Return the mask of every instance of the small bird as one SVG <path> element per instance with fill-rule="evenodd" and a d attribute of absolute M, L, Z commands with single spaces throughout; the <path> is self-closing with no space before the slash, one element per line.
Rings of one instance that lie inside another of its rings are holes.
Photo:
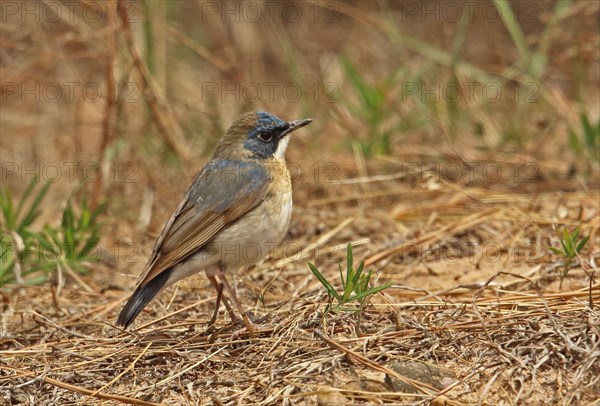
<path fill-rule="evenodd" d="M 137 282 L 136 288 L 119 315 L 117 324 L 126 327 L 130 325 L 149 302 L 165 287 L 203 270 L 217 292 L 216 309 L 209 324 L 213 324 L 216 319 L 224 287 L 240 313 L 247 329 L 252 331 L 252 325 L 225 275 L 227 268 L 235 270 L 257 262 L 279 244 L 287 232 L 292 210 L 292 192 L 290 175 L 285 162 L 285 153 L 292 132 L 310 123 L 311 119 L 296 120 L 287 122 L 267 112 L 248 112 L 237 118 L 218 143 L 213 157 L 197 175 L 185 197 L 167 222 L 157 240 L 146 265 Z M 240 321 L 224 296 L 223 302 L 233 322 Z"/>

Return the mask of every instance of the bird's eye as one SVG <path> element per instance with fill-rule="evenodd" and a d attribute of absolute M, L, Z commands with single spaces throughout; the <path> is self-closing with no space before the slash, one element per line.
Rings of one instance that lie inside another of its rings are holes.
<path fill-rule="evenodd" d="M 273 137 L 271 132 L 260 132 L 258 135 L 258 137 L 261 141 L 265 142 L 269 142 L 272 140 L 272 136 Z"/>

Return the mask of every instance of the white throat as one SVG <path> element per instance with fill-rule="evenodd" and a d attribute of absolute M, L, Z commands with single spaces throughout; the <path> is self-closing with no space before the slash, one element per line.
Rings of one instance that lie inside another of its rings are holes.
<path fill-rule="evenodd" d="M 290 135 L 286 135 L 281 139 L 279 141 L 278 146 L 273 156 L 277 159 L 279 159 L 283 161 L 285 161 L 285 153 L 290 140 Z"/>

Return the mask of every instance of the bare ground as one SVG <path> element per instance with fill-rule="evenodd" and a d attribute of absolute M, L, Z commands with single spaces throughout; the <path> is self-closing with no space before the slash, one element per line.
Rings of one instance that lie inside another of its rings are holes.
<path fill-rule="evenodd" d="M 47 286 L 19 288 L 4 296 L 0 390 L 6 404 L 97 404 L 127 402 L 138 404 L 404 404 L 426 403 L 443 404 L 595 404 L 600 392 L 600 287 L 598 283 L 598 191 L 585 191 L 545 190 L 539 181 L 534 192 L 526 193 L 497 184 L 493 192 L 475 184 L 453 183 L 443 179 L 410 182 L 405 178 L 386 181 L 341 181 L 331 188 L 300 180 L 296 185 L 297 203 L 290 232 L 281 252 L 257 267 L 235 274 L 236 285 L 259 327 L 254 334 L 231 324 L 223 310 L 215 326 L 207 328 L 216 296 L 202 275 L 170 288 L 147 308 L 128 332 L 115 327 L 114 322 L 154 237 L 147 235 L 132 267 L 121 261 L 96 264 L 94 273 L 78 282 L 67 276 L 67 285 L 58 291 Z M 363 312 L 325 312 L 328 296 L 305 265 L 313 260 L 330 279 L 336 280 L 337 262 L 344 257 L 346 241 L 355 241 L 355 255 L 377 271 L 377 283 L 390 282 L 395 286 L 372 298 Z M 593 237 L 559 290 L 560 259 L 549 254 L 548 244 L 556 244 L 553 222 L 571 227 L 582 224 L 582 233 Z M 123 234 L 128 226 L 114 223 L 113 228 Z"/>

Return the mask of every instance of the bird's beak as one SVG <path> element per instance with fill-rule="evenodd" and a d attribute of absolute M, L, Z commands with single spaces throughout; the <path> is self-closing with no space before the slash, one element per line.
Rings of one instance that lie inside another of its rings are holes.
<path fill-rule="evenodd" d="M 280 137 L 283 137 L 298 129 L 307 125 L 312 122 L 312 119 L 303 119 L 299 120 L 295 120 L 287 122 L 288 126 L 289 126 L 287 130 L 283 131 L 280 135 Z"/>

